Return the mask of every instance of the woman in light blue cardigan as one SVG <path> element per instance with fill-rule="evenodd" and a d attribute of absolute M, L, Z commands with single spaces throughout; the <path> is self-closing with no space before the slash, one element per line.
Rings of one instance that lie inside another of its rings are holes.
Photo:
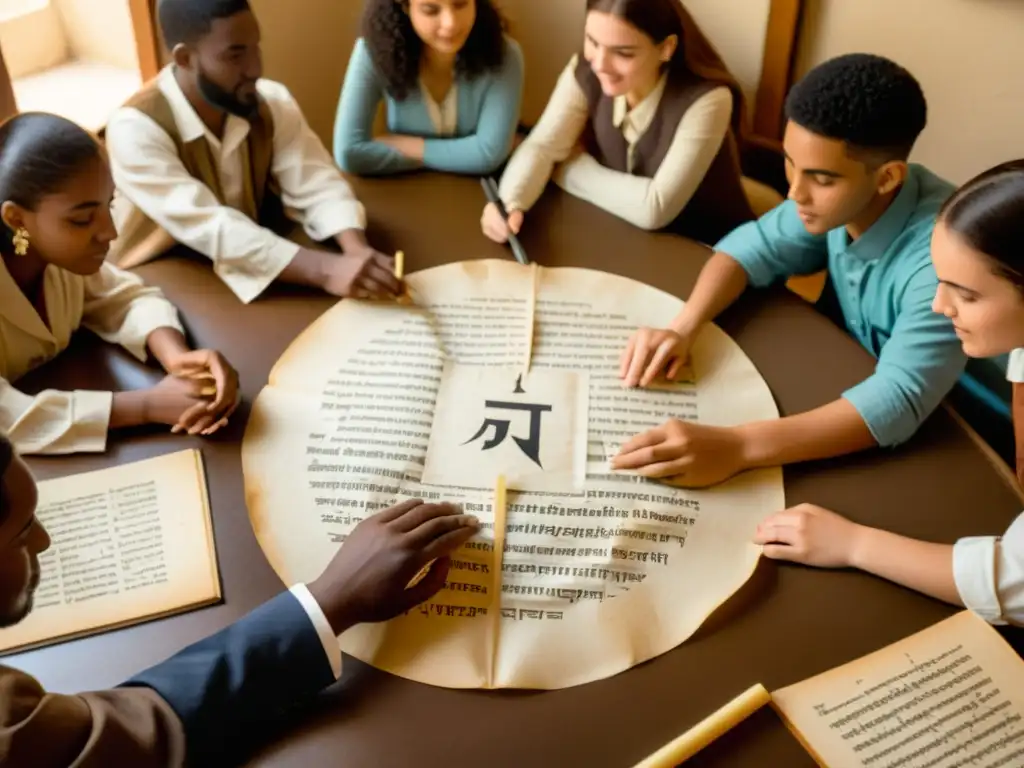
<path fill-rule="evenodd" d="M 334 133 L 334 155 L 343 171 L 361 175 L 385 175 L 422 168 L 463 174 L 486 175 L 501 167 L 511 151 L 519 118 L 524 70 L 522 53 L 517 43 L 504 34 L 505 22 L 490 0 L 367 0 L 362 30 L 350 60 L 339 104 Z M 381 100 L 387 104 L 387 134 L 373 137 L 373 125 Z"/>

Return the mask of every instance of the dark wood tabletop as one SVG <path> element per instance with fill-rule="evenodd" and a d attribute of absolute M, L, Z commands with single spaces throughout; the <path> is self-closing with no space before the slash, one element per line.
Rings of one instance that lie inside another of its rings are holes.
<path fill-rule="evenodd" d="M 252 764 L 266 766 L 344 765 L 348 768 L 580 766 L 618 768 L 632 765 L 757 681 L 772 690 L 839 665 L 915 632 L 953 613 L 949 606 L 861 573 L 815 570 L 763 561 L 751 580 L 680 647 L 614 678 L 552 692 L 487 692 L 438 689 L 396 678 L 346 657 L 343 678 L 292 723 L 284 723 Z M 222 435 L 196 441 L 148 429 L 113 435 L 106 454 L 30 460 L 40 479 L 109 466 L 187 447 L 200 447 L 206 463 L 224 602 L 211 608 L 9 657 L 4 661 L 36 675 L 50 689 L 63 692 L 110 686 L 231 622 L 283 589 L 255 540 L 246 511 L 239 451 L 247 413 L 245 405 Z M 1000 534 L 1019 511 L 1018 495 L 966 431 L 940 409 L 904 447 L 785 469 L 786 503 L 816 502 L 862 522 L 945 543 L 965 535 Z M 823 405 L 872 372 L 874 361 L 854 340 L 807 304 L 781 288 L 747 294 L 719 320 L 762 373 L 784 416 Z M 222 350 L 240 372 L 244 397 L 251 404 L 279 356 L 299 333 L 334 302 L 308 291 L 276 289 L 246 307 L 213 275 L 208 262 L 176 258 L 157 261 L 138 270 L 177 304 L 195 344 Z M 710 251 L 674 235 L 646 233 L 556 190 L 550 190 L 527 218 L 522 240 L 530 256 L 543 266 L 586 267 L 630 277 L 685 298 Z M 465 259 L 511 257 L 509 251 L 484 239 L 478 226 L 484 196 L 474 180 L 425 174 L 402 179 L 353 182 L 370 215 L 372 239 L 383 250 L 405 250 L 408 271 Z M 22 388 L 130 388 L 160 377 L 115 349 L 84 335 L 63 356 L 21 382 Z M 814 766 L 770 709 L 764 709 L 693 759 L 688 765 L 764 768 Z"/>

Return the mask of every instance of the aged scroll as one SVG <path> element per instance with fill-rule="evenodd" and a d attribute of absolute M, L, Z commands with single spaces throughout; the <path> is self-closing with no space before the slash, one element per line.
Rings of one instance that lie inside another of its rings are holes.
<path fill-rule="evenodd" d="M 723 332 L 711 325 L 693 348 L 691 378 L 645 391 L 624 390 L 618 376 L 619 355 L 636 326 L 665 326 L 681 307 L 679 299 L 631 280 L 589 270 L 528 268 L 506 261 L 487 260 L 448 265 L 409 276 L 415 306 L 342 301 L 304 332 L 281 357 L 254 406 L 242 450 L 247 500 L 255 533 L 274 568 L 287 584 L 316 578 L 351 529 L 365 517 L 407 498 L 455 501 L 482 520 L 483 531 L 456 554 L 447 587 L 426 605 L 387 624 L 358 627 L 341 637 L 342 650 L 390 672 L 426 683 L 451 687 L 561 688 L 610 676 L 677 646 L 750 577 L 761 555 L 751 536 L 763 516 L 784 507 L 781 469 L 752 471 L 709 491 L 684 491 L 609 470 L 608 460 L 624 440 L 673 416 L 722 426 L 779 416 L 767 387 L 752 364 Z M 508 479 L 507 515 L 500 580 L 495 573 L 493 490 L 499 474 Z M 522 363 L 532 348 L 530 370 Z"/>
<path fill-rule="evenodd" d="M 966 611 L 866 657 L 774 693 L 772 701 L 797 736 L 821 765 L 836 768 L 1007 768 L 1024 765 L 1024 665 L 1009 645 L 979 617 Z"/>
<path fill-rule="evenodd" d="M 20 623 L 0 633 L 0 652 L 65 639 L 149 620 L 217 602 L 221 596 L 202 458 L 198 451 L 187 450 L 116 467 L 40 482 L 37 515 L 51 537 L 51 547 L 39 557 L 41 575 L 32 613 Z"/>

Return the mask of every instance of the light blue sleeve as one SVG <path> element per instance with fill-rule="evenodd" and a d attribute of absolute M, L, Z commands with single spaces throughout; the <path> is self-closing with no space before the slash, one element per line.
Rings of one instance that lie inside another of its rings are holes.
<path fill-rule="evenodd" d="M 372 130 L 378 107 L 385 96 L 385 89 L 376 71 L 364 40 L 359 38 L 351 55 L 340 97 L 334 128 L 334 154 L 336 162 L 343 171 L 359 175 L 380 175 L 397 173 L 414 169 L 418 164 L 394 149 L 372 139 Z"/>
<path fill-rule="evenodd" d="M 756 220 L 739 227 L 724 238 L 715 246 L 715 250 L 727 254 L 736 260 L 746 271 L 750 284 L 755 287 L 764 287 L 778 280 L 797 275 L 813 274 L 827 267 L 828 259 L 827 236 L 808 233 L 797 213 L 794 201 L 786 201 Z"/>
<path fill-rule="evenodd" d="M 934 299 L 938 281 L 930 266 L 921 269 L 913 276 L 902 298 L 900 310 L 889 339 L 882 348 L 874 374 L 842 395 L 859 413 L 880 446 L 894 446 L 910 438 L 953 387 L 965 368 L 966 359 L 949 319 L 932 311 L 931 306 Z"/>
<path fill-rule="evenodd" d="M 424 153 L 424 166 L 438 171 L 476 175 L 490 174 L 502 165 L 509 156 L 520 115 L 524 75 L 524 60 L 519 44 L 507 38 L 503 68 L 493 75 L 483 99 L 481 114 L 475 133 L 465 137 L 445 139 L 426 139 Z"/>

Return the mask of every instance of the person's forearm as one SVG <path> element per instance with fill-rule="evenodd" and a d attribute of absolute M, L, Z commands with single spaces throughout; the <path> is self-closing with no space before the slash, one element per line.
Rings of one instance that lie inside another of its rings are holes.
<path fill-rule="evenodd" d="M 343 252 L 364 249 L 369 247 L 364 230 L 360 229 L 349 229 L 341 232 L 334 238 Z"/>
<path fill-rule="evenodd" d="M 164 369 L 169 371 L 177 357 L 190 351 L 190 348 L 183 334 L 177 328 L 163 327 L 155 330 L 149 334 L 146 343 L 150 352 L 160 363 Z"/>
<path fill-rule="evenodd" d="M 747 273 L 737 261 L 725 253 L 715 252 L 703 268 L 691 293 L 683 309 L 672 322 L 671 327 L 682 335 L 693 335 L 727 308 L 742 294 L 748 283 Z"/>
<path fill-rule="evenodd" d="M 844 398 L 808 412 L 773 420 L 748 423 L 737 428 L 743 441 L 744 464 L 746 468 L 769 467 L 828 458 L 858 452 L 875 446 L 876 442 L 867 426 L 855 408 Z"/>
<path fill-rule="evenodd" d="M 424 159 L 425 149 L 425 140 L 421 137 L 405 135 L 397 135 L 398 145 L 398 151 L 405 157 L 410 160 L 422 163 Z"/>
<path fill-rule="evenodd" d="M 859 526 L 851 548 L 850 565 L 854 567 L 954 605 L 963 605 L 954 577 L 953 562 L 953 546 L 916 540 L 878 529 Z"/>
<path fill-rule="evenodd" d="M 115 392 L 113 395 L 109 425 L 110 430 L 138 426 L 148 423 L 146 404 L 146 390 L 125 392 Z"/>
<path fill-rule="evenodd" d="M 281 272 L 278 277 L 281 281 L 292 284 L 318 288 L 322 288 L 326 283 L 328 271 L 328 260 L 332 257 L 328 253 L 308 248 L 301 248 L 289 264 Z"/>

